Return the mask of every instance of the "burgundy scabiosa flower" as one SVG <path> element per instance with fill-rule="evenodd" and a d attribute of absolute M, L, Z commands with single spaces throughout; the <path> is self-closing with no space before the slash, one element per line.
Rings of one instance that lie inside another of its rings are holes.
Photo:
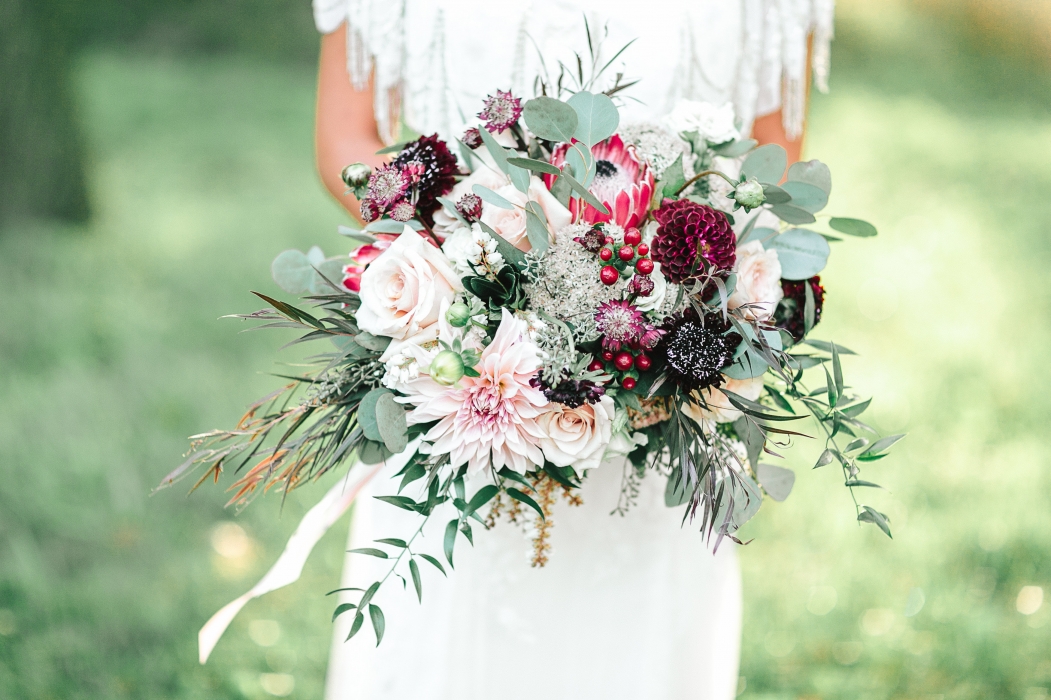
<path fill-rule="evenodd" d="M 638 156 L 633 146 L 624 144 L 619 135 L 615 135 L 595 145 L 590 149 L 595 160 L 596 175 L 589 189 L 605 206 L 610 214 L 604 214 L 577 197 L 570 201 L 570 211 L 575 221 L 581 216 L 586 223 L 614 222 L 624 228 L 637 227 L 647 214 L 655 185 L 655 175 L 648 165 Z M 551 164 L 561 168 L 565 165 L 569 144 L 562 144 L 552 153 Z M 555 176 L 544 174 L 545 183 L 549 189 L 554 182 Z"/>
<path fill-rule="evenodd" d="M 455 204 L 456 211 L 469 223 L 473 223 L 481 219 L 483 207 L 483 203 L 480 197 L 473 193 L 467 193 L 460 198 Z"/>
<path fill-rule="evenodd" d="M 635 275 L 629 280 L 628 287 L 629 292 L 641 297 L 646 297 L 652 294 L 655 288 L 655 284 L 650 277 L 641 275 Z"/>
<path fill-rule="evenodd" d="M 500 133 L 516 124 L 523 111 L 521 99 L 514 97 L 510 91 L 497 90 L 496 95 L 490 95 L 483 102 L 484 108 L 477 116 L 485 122 L 486 129 L 492 133 Z"/>
<path fill-rule="evenodd" d="M 824 289 L 820 283 L 820 276 L 815 276 L 803 281 L 780 280 L 784 296 L 776 308 L 773 320 L 776 326 L 783 329 L 789 333 L 797 343 L 803 340 L 805 333 L 805 321 L 806 285 L 810 285 L 814 300 L 814 326 L 820 321 L 822 312 L 824 297 Z"/>
<path fill-rule="evenodd" d="M 407 144 L 392 162 L 391 166 L 407 172 L 403 174 L 406 180 L 410 181 L 416 198 L 415 205 L 419 218 L 428 226 L 433 226 L 433 214 L 440 206 L 437 198 L 449 192 L 456 183 L 456 176 L 459 172 L 456 159 L 449 150 L 447 144 L 436 135 L 424 136 Z"/>
<path fill-rule="evenodd" d="M 653 214 L 659 226 L 650 247 L 652 260 L 661 263 L 661 271 L 669 281 L 679 284 L 693 277 L 699 276 L 703 268 L 697 257 L 702 257 L 717 270 L 728 272 L 732 270 L 736 257 L 736 238 L 724 213 L 708 206 L 685 200 L 666 200 Z"/>
<path fill-rule="evenodd" d="M 662 328 L 667 332 L 658 345 L 657 352 L 663 356 L 665 367 L 670 379 L 685 393 L 720 386 L 725 379 L 720 371 L 732 363 L 735 350 L 743 338 L 739 334 L 730 330 L 732 326 L 717 312 L 706 314 L 702 321 L 690 306 L 683 312 L 667 318 Z"/>
<path fill-rule="evenodd" d="M 562 404 L 571 408 L 576 408 L 582 405 L 597 403 L 605 393 L 604 386 L 588 380 L 563 379 L 556 387 L 549 385 L 538 375 L 530 383 L 535 388 L 539 388 L 550 402 Z"/>

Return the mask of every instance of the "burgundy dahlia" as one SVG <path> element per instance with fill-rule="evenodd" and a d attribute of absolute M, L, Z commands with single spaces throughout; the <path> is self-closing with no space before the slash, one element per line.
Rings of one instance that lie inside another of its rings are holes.
<path fill-rule="evenodd" d="M 403 169 L 408 168 L 414 180 L 413 186 L 416 193 L 416 209 L 421 220 L 428 226 L 433 226 L 433 214 L 440 206 L 437 198 L 449 192 L 456 183 L 455 177 L 459 172 L 457 162 L 445 143 L 436 135 L 424 136 L 407 144 L 393 161 L 391 165 Z M 410 177 L 406 174 L 406 181 Z"/>
<path fill-rule="evenodd" d="M 734 353 L 742 338 L 739 334 L 730 330 L 732 326 L 717 312 L 707 314 L 702 321 L 690 306 L 683 312 L 668 318 L 662 328 L 667 332 L 658 346 L 657 353 L 663 356 L 665 367 L 670 379 L 685 393 L 721 385 L 725 381 L 721 371 L 732 363 Z"/>
<path fill-rule="evenodd" d="M 698 254 L 717 270 L 729 272 L 735 263 L 736 238 L 724 213 L 708 206 L 685 200 L 666 200 L 653 214 L 659 226 L 650 247 L 652 260 L 661 263 L 661 271 L 667 279 L 674 283 L 681 283 L 690 278 L 699 276 L 703 267 L 698 258 Z"/>
<path fill-rule="evenodd" d="M 514 97 L 510 91 L 497 90 L 496 96 L 489 95 L 483 102 L 484 108 L 477 116 L 485 122 L 486 129 L 492 133 L 500 133 L 516 124 L 523 111 L 521 99 Z"/>
<path fill-rule="evenodd" d="M 824 290 L 820 283 L 820 276 L 815 276 L 803 281 L 781 280 L 784 295 L 777 307 L 773 319 L 776 326 L 788 332 L 796 342 L 802 341 L 805 335 L 805 321 L 806 285 L 809 284 L 814 298 L 814 326 L 820 321 L 822 312 L 824 297 Z"/>

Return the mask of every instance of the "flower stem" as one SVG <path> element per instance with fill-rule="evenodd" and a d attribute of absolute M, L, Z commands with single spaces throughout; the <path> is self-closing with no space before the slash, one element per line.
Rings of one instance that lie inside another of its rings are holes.
<path fill-rule="evenodd" d="M 738 183 L 720 171 L 712 170 L 706 170 L 692 177 L 683 184 L 674 194 L 678 195 L 703 177 L 714 175 L 721 177 L 731 185 L 736 186 Z"/>

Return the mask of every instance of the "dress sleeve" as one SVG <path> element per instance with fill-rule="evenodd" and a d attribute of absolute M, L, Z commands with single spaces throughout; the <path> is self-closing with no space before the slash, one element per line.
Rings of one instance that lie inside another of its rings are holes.
<path fill-rule="evenodd" d="M 830 62 L 830 44 L 833 38 L 834 0 L 762 0 L 752 6 L 745 22 L 745 51 L 754 51 L 759 58 L 755 115 L 760 116 L 782 109 L 784 127 L 789 138 L 797 138 L 802 134 L 805 120 L 808 81 L 812 78 L 818 90 L 827 93 Z"/>
<path fill-rule="evenodd" d="M 400 113 L 401 78 L 404 60 L 405 0 L 312 0 L 315 24 L 319 32 L 327 34 L 337 30 L 345 21 L 347 25 L 347 69 L 352 83 L 357 90 L 366 90 L 371 76 L 373 83 L 375 115 L 381 138 L 389 144 L 395 140 Z"/>

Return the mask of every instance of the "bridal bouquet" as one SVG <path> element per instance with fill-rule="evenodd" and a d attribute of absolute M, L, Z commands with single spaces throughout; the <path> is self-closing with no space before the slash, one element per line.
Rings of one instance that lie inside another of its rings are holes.
<path fill-rule="evenodd" d="M 882 459 L 899 435 L 881 438 L 860 419 L 871 402 L 852 395 L 841 363 L 849 348 L 811 337 L 821 321 L 826 292 L 819 275 L 840 236 L 874 236 L 874 227 L 856 219 L 820 216 L 832 187 L 829 169 L 817 160 L 787 166 L 785 150 L 740 137 L 731 108 L 684 101 L 662 123 L 622 125 L 615 101 L 620 82 L 606 94 L 538 83 L 539 96 L 525 101 L 503 90 L 485 100 L 478 124 L 452 145 L 432 134 L 390 147 L 391 161 L 374 170 L 360 163 L 346 167 L 343 179 L 360 200 L 364 229 L 341 231 L 358 245 L 348 258 L 326 258 L 320 250 L 287 251 L 274 260 L 273 277 L 281 288 L 310 302 L 311 310 L 257 293 L 270 307 L 241 318 L 303 331 L 296 343 L 319 341 L 325 349 L 312 357 L 314 368 L 254 405 L 234 429 L 195 436 L 192 451 L 167 484 L 197 465 L 206 469 L 199 483 L 232 468 L 238 474 L 231 503 L 243 505 L 268 488 L 286 492 L 350 464 L 351 473 L 399 456 L 400 494 L 380 498 L 425 520 L 445 513 L 444 560 L 452 567 L 456 542 L 504 520 L 535 519 L 534 565 L 543 565 L 550 553 L 547 530 L 557 498 L 579 503 L 579 489 L 592 469 L 625 469 L 619 512 L 629 511 L 642 477 L 666 479 L 666 501 L 719 545 L 756 512 L 765 497 L 783 501 L 793 486 L 794 472 L 761 459 L 779 458 L 806 418 L 825 448 L 815 466 L 839 465 L 849 492 L 876 485 L 860 477 L 862 465 Z M 383 539 L 360 553 L 390 560 L 391 572 L 422 590 L 419 561 L 446 572 L 440 559 L 412 539 Z M 372 601 L 381 581 L 335 612 L 354 612 L 353 636 L 368 619 L 382 638 L 384 614 Z M 857 518 L 890 533 L 887 516 L 855 500 Z"/>

